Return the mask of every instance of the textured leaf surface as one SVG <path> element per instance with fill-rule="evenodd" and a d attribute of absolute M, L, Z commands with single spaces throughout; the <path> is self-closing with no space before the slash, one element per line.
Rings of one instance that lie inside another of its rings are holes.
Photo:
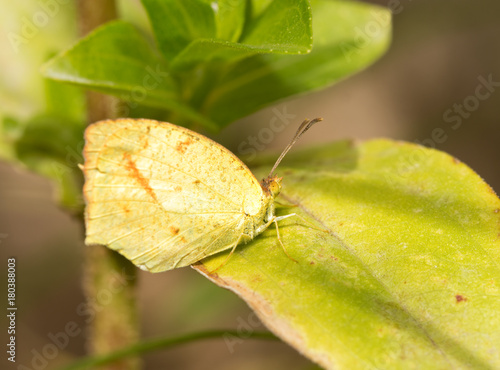
<path fill-rule="evenodd" d="M 280 223 L 281 238 L 297 264 L 286 257 L 276 239 L 276 232 L 272 227 L 246 246 L 240 246 L 226 265 L 208 277 L 218 284 L 234 291 L 248 302 L 270 329 L 305 355 L 327 368 L 346 369 L 441 369 L 500 368 L 500 316 L 500 201 L 490 187 L 466 165 L 444 153 L 410 144 L 379 140 L 354 146 L 344 142 L 290 156 L 277 173 L 284 176 L 283 201 L 299 205 L 293 208 L 278 208 L 278 215 L 295 212 L 327 232 L 309 228 L 303 220 L 290 218 Z M 224 253 L 205 260 L 195 268 L 206 274 L 219 266 L 228 254 Z M 256 172 L 263 176 L 270 167 L 264 166 Z"/>

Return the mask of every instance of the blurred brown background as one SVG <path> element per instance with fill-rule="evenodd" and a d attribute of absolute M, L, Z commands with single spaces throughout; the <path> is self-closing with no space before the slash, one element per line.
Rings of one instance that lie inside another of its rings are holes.
<path fill-rule="evenodd" d="M 400 0 L 394 16 L 393 42 L 388 53 L 370 68 L 326 90 L 284 102 L 239 121 L 214 138 L 238 154 L 240 144 L 258 131 L 257 123 L 265 127 L 275 115 L 273 108 L 296 116 L 293 123 L 264 149 L 279 150 L 286 144 L 299 122 L 305 117 L 323 116 L 326 121 L 306 134 L 299 145 L 307 145 L 347 138 L 363 140 L 378 137 L 423 142 L 453 155 L 470 166 L 498 192 L 500 188 L 500 140 L 500 5 L 499 1 L 433 0 Z M 63 330 L 67 322 L 74 321 L 83 329 L 86 316 L 79 314 L 79 306 L 85 301 L 81 291 L 82 232 L 76 222 L 53 203 L 51 185 L 42 178 L 0 163 L 0 244 L 2 272 L 10 255 L 17 258 L 18 282 L 18 363 L 31 367 L 31 360 L 50 340 L 48 336 Z M 250 309 L 234 295 L 215 286 L 189 268 L 154 275 L 141 272 L 139 289 L 143 337 L 173 335 L 211 328 L 236 328 L 243 322 L 249 322 Z M 200 342 L 167 352 L 157 352 L 144 358 L 148 369 L 170 368 L 175 369 L 310 369 L 315 367 L 283 343 L 245 340 L 235 345 L 233 354 L 222 340 Z M 66 348 L 47 364 L 46 368 L 52 368 L 84 354 L 85 333 L 81 333 L 71 340 Z M 2 60 L 1 79 L 16 79 L 8 73 L 23 73 L 22 66 L 6 59 Z M 492 81 L 490 94 L 482 100 L 474 98 L 481 79 Z M 446 139 L 431 143 L 433 132 L 438 127 L 446 133 Z M 453 110 L 459 104 L 466 104 L 460 126 Z M 140 6 L 133 2 L 122 9 L 126 16 L 140 10 Z M 72 8 L 61 14 L 63 27 L 71 22 Z M 70 46 L 73 35 L 69 35 L 57 46 L 62 47 Z M 25 0 L 25 6 L 32 9 L 36 2 Z M 10 26 L 4 22 L 2 33 Z M 27 105 L 26 113 L 35 107 Z M 376 1 L 382 6 L 388 2 Z"/>

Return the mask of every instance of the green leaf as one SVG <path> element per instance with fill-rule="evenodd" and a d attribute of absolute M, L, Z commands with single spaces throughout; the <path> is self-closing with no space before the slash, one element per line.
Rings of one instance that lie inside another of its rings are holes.
<path fill-rule="evenodd" d="M 83 147 L 84 111 L 85 105 L 83 91 L 77 87 L 51 80 L 43 79 L 45 107 L 44 113 L 32 117 L 26 121 L 17 120 L 10 117 L 5 117 L 0 124 L 0 158 L 8 160 L 19 167 L 28 169 L 52 180 L 55 186 L 56 199 L 60 205 L 71 211 L 81 212 L 83 204 L 81 197 L 81 190 L 83 179 L 81 171 L 78 167 L 78 163 L 84 163 L 81 151 Z"/>
<path fill-rule="evenodd" d="M 20 121 L 14 118 L 9 116 L 4 116 L 0 121 L 0 159 L 6 161 L 15 162 L 17 158 L 16 159 L 15 143 L 22 134 L 23 126 Z"/>
<path fill-rule="evenodd" d="M 159 48 L 168 60 L 171 60 L 191 42 L 197 39 L 204 38 L 215 38 L 216 34 L 216 25 L 214 12 L 210 4 L 204 2 L 199 0 L 141 0 L 146 9 L 154 31 Z"/>
<path fill-rule="evenodd" d="M 80 88 L 49 79 L 44 79 L 45 95 L 45 113 L 49 115 L 56 115 L 60 117 L 64 117 L 68 119 L 68 122 L 83 122 L 85 119 L 85 101 L 83 92 Z"/>
<path fill-rule="evenodd" d="M 296 204 L 294 208 L 278 208 L 277 215 L 295 212 L 305 218 L 289 218 L 280 222 L 281 239 L 295 262 L 286 257 L 276 238 L 276 231 L 271 227 L 246 246 L 239 246 L 229 261 L 213 275 L 208 275 L 226 259 L 227 253 L 214 256 L 195 267 L 216 283 L 232 290 L 244 299 L 272 331 L 299 351 L 326 368 L 355 369 L 449 369 L 500 368 L 500 317 L 498 309 L 500 302 L 500 200 L 489 186 L 467 166 L 445 153 L 407 143 L 378 140 L 358 145 L 337 144 L 294 154 L 276 171 L 285 179 L 281 202 Z M 269 170 L 270 165 L 255 171 L 260 177 Z"/>
<path fill-rule="evenodd" d="M 300 54 L 309 52 L 312 46 L 311 9 L 308 0 L 274 0 L 258 18 L 247 27 L 241 41 L 242 43 L 250 45 L 257 45 L 261 48 L 265 48 L 271 51 L 285 53 L 295 53 Z"/>
<path fill-rule="evenodd" d="M 249 2 L 249 9 L 247 9 L 247 17 L 252 20 L 258 18 L 269 6 L 274 0 L 252 0 L 250 1 Z"/>
<path fill-rule="evenodd" d="M 168 109 L 213 128 L 217 126 L 213 123 L 179 100 L 177 88 L 162 58 L 156 54 L 149 43 L 140 32 L 131 25 L 121 21 L 115 21 L 98 28 L 71 48 L 53 59 L 45 65 L 43 71 L 45 76 L 57 80 L 89 87 L 102 92 L 116 95 L 136 106 L 140 104 Z"/>
<path fill-rule="evenodd" d="M 228 36 L 228 26 L 226 22 L 238 16 L 239 24 L 244 21 L 244 1 L 236 2 L 241 5 L 233 5 L 231 1 L 222 2 L 215 15 L 221 30 L 217 29 L 216 33 L 223 32 L 226 39 L 210 37 L 210 33 L 200 34 L 197 39 L 192 33 L 192 41 L 185 44 L 181 51 L 177 50 L 171 64 L 172 70 L 184 70 L 192 68 L 194 64 L 214 62 L 234 62 L 242 58 L 263 53 L 277 53 L 300 54 L 309 52 L 312 46 L 311 9 L 307 0 L 275 0 L 257 20 L 249 25 L 246 35 L 238 42 L 232 42 L 241 30 L 233 28 L 234 24 L 231 24 L 231 30 L 237 33 Z M 168 27 L 163 18 L 167 17 L 166 13 L 162 15 L 161 11 L 167 12 L 172 3 L 167 1 L 163 7 L 156 9 L 154 17 L 150 11 L 152 24 L 160 23 L 154 29 Z M 156 31 L 158 41 L 162 50 L 171 47 L 176 48 L 175 41 L 166 40 L 159 35 Z M 224 18 L 232 11 L 238 13 L 228 19 Z M 218 66 L 222 71 L 229 67 L 225 64 Z M 189 24 L 190 19 L 186 19 L 184 23 Z"/>
<path fill-rule="evenodd" d="M 215 12 L 216 28 L 217 28 L 216 37 L 219 39 L 235 42 L 239 39 L 245 23 L 245 14 L 247 1 L 229 0 L 217 0 L 217 11 Z"/>
<path fill-rule="evenodd" d="M 325 87 L 369 65 L 385 51 L 390 39 L 390 14 L 388 10 L 367 4 L 353 2 L 318 0 L 313 1 L 313 29 L 315 37 L 313 51 L 308 53 L 311 48 L 311 11 L 308 0 L 276 0 L 272 2 L 262 1 L 247 2 L 251 8 L 245 10 L 241 5 L 225 18 L 221 14 L 222 9 L 230 9 L 232 2 L 211 3 L 201 0 L 177 1 L 143 0 L 148 11 L 159 47 L 168 60 L 158 55 L 143 35 L 130 25 L 123 22 L 113 22 L 101 27 L 46 65 L 44 75 L 54 79 L 74 83 L 119 96 L 133 106 L 146 105 L 170 111 L 170 116 L 163 118 L 181 124 L 193 126 L 197 123 L 211 129 L 216 129 L 281 99 Z M 231 29 L 236 33 L 242 32 L 237 42 L 217 38 L 220 30 L 227 37 L 229 20 L 239 17 L 245 11 L 245 22 L 241 30 L 239 23 Z"/>
<path fill-rule="evenodd" d="M 209 339 L 218 339 L 237 338 L 241 334 L 241 330 L 213 330 L 181 335 L 174 338 L 170 337 L 152 339 L 135 344 L 127 348 L 123 348 L 114 352 L 107 353 L 103 355 L 97 355 L 93 357 L 85 357 L 59 370 L 76 370 L 91 369 L 103 365 L 115 363 L 119 360 L 135 355 L 144 354 L 154 351 L 170 349 L 185 344 L 191 344 L 200 340 Z M 268 332 L 255 331 L 246 335 L 246 339 L 277 340 L 275 336 Z"/>
<path fill-rule="evenodd" d="M 172 62 L 170 67 L 177 72 L 187 70 L 202 62 L 207 62 L 223 63 L 218 66 L 218 71 L 224 66 L 228 67 L 228 63 L 234 63 L 241 59 L 262 53 L 269 52 L 269 50 L 247 45 L 219 40 L 214 40 L 200 39 L 193 42 L 180 53 Z M 189 85 L 189 81 L 186 81 L 186 85 Z"/>
<path fill-rule="evenodd" d="M 391 35 L 391 23 L 390 12 L 386 9 L 363 3 L 339 1 L 316 0 L 312 2 L 314 42 L 312 52 L 306 55 L 259 55 L 244 59 L 230 68 L 225 67 L 219 78 L 207 93 L 198 109 L 213 120 L 222 124 L 226 124 L 251 113 L 281 99 L 325 87 L 370 65 L 383 54 L 388 47 Z"/>
<path fill-rule="evenodd" d="M 65 117 L 47 114 L 34 117 L 27 122 L 21 135 L 14 143 L 17 159 L 30 170 L 48 178 L 54 182 L 56 189 L 56 196 L 59 203 L 67 209 L 75 211 L 81 211 L 83 204 L 81 196 L 81 189 L 83 182 L 82 172 L 77 165 L 83 163 L 82 151 L 84 143 L 83 137 L 84 121 L 73 121 Z"/>
<path fill-rule="evenodd" d="M 158 66 L 164 70 L 161 58 L 155 54 L 150 45 L 141 33 L 130 24 L 120 21 L 114 21 L 106 24 L 98 28 L 86 37 L 82 39 L 70 49 L 62 53 L 44 66 L 45 76 L 57 80 L 67 81 L 84 85 L 90 84 L 107 89 L 130 91 L 137 86 L 141 87 L 146 82 L 157 88 L 150 88 L 158 94 L 162 94 L 165 98 L 170 99 L 175 96 L 175 90 L 168 74 L 160 74 L 157 80 L 151 77 L 145 81 L 145 76 L 149 75 L 146 67 L 154 68 Z"/>

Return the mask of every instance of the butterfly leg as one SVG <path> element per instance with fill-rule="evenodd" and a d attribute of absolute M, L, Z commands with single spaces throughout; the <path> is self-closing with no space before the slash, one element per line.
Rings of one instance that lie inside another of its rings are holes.
<path fill-rule="evenodd" d="M 295 262 L 299 262 L 293 258 L 289 255 L 284 245 L 281 240 L 279 231 L 278 222 L 284 219 L 295 216 L 299 218 L 304 222 L 310 225 L 312 229 L 313 228 L 324 232 L 328 232 L 328 230 L 324 229 L 320 229 L 307 220 L 303 217 L 298 214 L 294 213 L 286 215 L 275 217 L 271 220 L 275 223 L 277 234 L 278 240 L 281 245 L 283 249 L 283 250 L 288 257 L 289 258 Z"/>
<path fill-rule="evenodd" d="M 230 258 L 241 240 L 243 234 L 241 234 L 238 239 L 234 244 L 231 250 L 231 251 L 224 261 L 215 269 L 210 272 L 209 273 L 209 274 L 213 274 L 214 273 L 221 268 L 227 263 Z"/>
<path fill-rule="evenodd" d="M 296 204 L 285 204 L 280 202 L 276 200 L 274 200 L 274 202 L 275 204 L 280 206 L 283 207 L 287 207 L 291 208 L 299 206 Z"/>
<path fill-rule="evenodd" d="M 326 232 L 330 232 L 326 229 L 318 228 L 318 227 L 300 215 L 295 213 L 294 213 L 286 215 L 277 217 L 276 216 L 276 220 L 279 221 L 286 218 L 293 216 L 300 218 L 303 222 L 309 225 L 311 229 L 312 228 L 321 231 Z"/>
<path fill-rule="evenodd" d="M 281 239 L 279 231 L 278 222 L 278 221 L 291 216 L 295 215 L 296 214 L 292 214 L 290 215 L 282 216 L 278 217 L 274 217 L 274 222 L 276 227 L 277 237 L 280 244 L 284 252 L 287 256 L 287 257 L 293 261 L 298 263 L 298 261 L 291 257 L 288 253 Z"/>

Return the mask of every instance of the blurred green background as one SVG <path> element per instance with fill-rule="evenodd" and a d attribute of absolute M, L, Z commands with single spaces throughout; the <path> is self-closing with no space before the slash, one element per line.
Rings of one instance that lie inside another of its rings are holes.
<path fill-rule="evenodd" d="M 393 43 L 386 55 L 368 69 L 328 89 L 278 104 L 236 122 L 212 137 L 239 155 L 250 146 L 250 137 L 286 111 L 292 123 L 269 142 L 256 147 L 256 152 L 281 150 L 302 118 L 322 116 L 326 121 L 306 134 L 298 145 L 306 145 L 348 138 L 360 140 L 381 137 L 420 142 L 450 153 L 470 166 L 496 190 L 500 190 L 500 144 L 500 18 L 499 1 L 431 0 L 374 1 L 380 5 L 395 4 Z M 30 368 L 34 352 L 41 352 L 50 339 L 48 335 L 62 331 L 68 322 L 74 321 L 83 329 L 87 318 L 79 309 L 84 300 L 81 287 L 83 249 L 82 232 L 78 223 L 55 204 L 52 186 L 47 180 L 0 161 L 0 252 L 3 272 L 8 257 L 16 256 L 18 277 L 17 365 L 22 364 Z M 160 274 L 140 273 L 139 300 L 143 337 L 173 335 L 205 329 L 239 328 L 262 330 L 246 305 L 234 295 L 215 286 L 188 267 Z M 0 64 L 0 118 L 11 117 L 26 119 L 43 108 L 43 87 L 39 66 L 54 53 L 71 45 L 77 34 L 73 2 L 62 5 L 46 25 L 15 50 L 6 36 L 11 32 L 18 32 L 24 20 L 39 10 L 44 1 L 24 0 L 16 2 L 3 2 L 0 6 Z M 145 357 L 146 368 L 219 369 L 310 369 L 315 367 L 286 345 L 278 342 L 244 340 L 234 345 L 232 352 L 223 340 L 212 340 L 189 345 L 172 351 L 154 353 Z M 83 332 L 70 340 L 68 346 L 46 365 L 53 368 L 84 354 L 85 336 Z M 121 16 L 147 28 L 147 21 L 139 1 L 123 0 L 119 2 Z M 492 80 L 489 94 L 481 87 L 479 99 L 476 91 L 482 80 Z M 452 110 L 465 103 L 461 117 Z M 6 322 L 2 316 L 2 328 Z"/>

